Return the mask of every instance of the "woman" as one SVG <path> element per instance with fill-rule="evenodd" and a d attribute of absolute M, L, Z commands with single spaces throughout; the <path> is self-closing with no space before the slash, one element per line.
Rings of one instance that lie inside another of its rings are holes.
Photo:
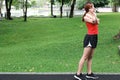
<path fill-rule="evenodd" d="M 87 63 L 87 73 L 86 78 L 88 78 L 97 79 L 98 77 L 93 74 L 91 69 L 92 61 L 92 57 L 94 53 L 94 51 L 97 45 L 98 37 L 98 27 L 99 19 L 96 17 L 95 10 L 93 3 L 87 2 L 89 3 L 86 3 L 84 7 L 85 11 L 85 14 L 83 16 L 82 21 L 86 23 L 86 28 L 87 26 L 88 31 L 84 39 L 84 49 L 83 54 L 79 62 L 78 70 L 76 74 L 77 75 L 74 75 L 75 78 L 79 80 L 84 80 L 85 78 L 82 74 L 82 70 L 85 60 Z"/>

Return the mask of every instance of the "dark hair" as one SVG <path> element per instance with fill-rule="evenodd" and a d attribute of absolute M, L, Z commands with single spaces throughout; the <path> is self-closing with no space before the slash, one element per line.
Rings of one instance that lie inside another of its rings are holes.
<path fill-rule="evenodd" d="M 88 13 L 90 8 L 92 8 L 92 4 L 94 3 L 88 2 L 87 2 L 84 7 L 85 12 L 82 18 L 82 21 L 84 21 L 84 16 Z"/>

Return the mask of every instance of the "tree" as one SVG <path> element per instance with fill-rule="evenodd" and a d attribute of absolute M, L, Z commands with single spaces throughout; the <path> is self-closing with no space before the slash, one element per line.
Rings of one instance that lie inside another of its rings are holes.
<path fill-rule="evenodd" d="M 2 17 L 2 13 L 1 8 L 2 8 L 3 0 L 1 0 L 0 3 L 0 17 Z"/>
<path fill-rule="evenodd" d="M 109 1 L 110 0 L 90 0 L 84 1 L 86 0 L 80 0 L 78 4 L 79 5 L 78 8 L 81 9 L 83 8 L 85 3 L 88 1 L 92 2 L 93 3 L 95 7 L 105 7 L 103 6 L 108 5 Z M 82 4 L 81 5 L 81 3 L 82 3 Z"/>
<path fill-rule="evenodd" d="M 61 0 L 60 12 L 60 16 L 62 19 L 63 11 L 64 0 Z"/>
<path fill-rule="evenodd" d="M 56 0 L 61 4 L 60 9 L 60 16 L 62 19 L 63 13 L 63 6 L 65 2 L 65 0 Z"/>
<path fill-rule="evenodd" d="M 12 4 L 16 9 L 20 9 L 21 8 L 22 0 L 13 0 Z"/>
<path fill-rule="evenodd" d="M 6 8 L 6 19 L 11 20 L 12 20 L 11 15 L 11 9 L 12 1 L 14 0 L 5 0 Z"/>
<path fill-rule="evenodd" d="M 23 4 L 26 5 L 22 2 L 25 2 L 25 0 L 13 0 L 12 5 L 17 9 L 22 9 L 23 8 Z M 30 1 L 27 1 L 27 7 L 29 7 L 33 6 L 33 7 L 36 5 L 36 1 L 32 1 L 34 0 Z"/>
<path fill-rule="evenodd" d="M 74 13 L 74 8 L 76 1 L 77 0 L 72 0 L 71 8 L 69 18 L 72 18 Z"/>
<path fill-rule="evenodd" d="M 55 0 L 57 1 L 61 4 L 60 9 L 60 16 L 62 19 L 63 13 L 63 8 L 64 4 L 68 4 L 71 0 Z"/>
<path fill-rule="evenodd" d="M 22 10 L 23 8 L 23 15 L 24 21 L 27 21 L 27 8 L 31 6 L 29 2 L 28 4 L 28 0 L 14 0 L 13 3 L 13 4 L 16 8 L 17 9 L 21 8 Z"/>
<path fill-rule="evenodd" d="M 23 0 L 23 11 L 24 17 L 24 21 L 27 21 L 27 6 L 28 0 Z"/>
<path fill-rule="evenodd" d="M 118 12 L 118 6 L 120 6 L 120 0 L 112 0 L 113 6 L 112 10 L 114 11 L 112 12 Z"/>
<path fill-rule="evenodd" d="M 51 0 L 51 16 L 53 16 L 53 8 L 54 0 Z"/>
<path fill-rule="evenodd" d="M 93 2 L 95 7 L 105 7 L 103 6 L 108 5 L 109 1 L 110 0 L 92 0 L 92 2 Z"/>

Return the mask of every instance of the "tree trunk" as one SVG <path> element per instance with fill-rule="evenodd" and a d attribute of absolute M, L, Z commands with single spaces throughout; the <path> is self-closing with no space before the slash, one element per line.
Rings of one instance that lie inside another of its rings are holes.
<path fill-rule="evenodd" d="M 51 0 L 51 16 L 53 16 L 53 0 Z"/>
<path fill-rule="evenodd" d="M 2 20 L 3 15 L 1 10 L 2 8 L 3 0 L 0 0 L 0 20 Z"/>
<path fill-rule="evenodd" d="M 11 9 L 12 0 L 5 0 L 6 8 L 6 19 L 11 20 L 12 20 L 11 15 L 11 11 L 10 13 Z"/>
<path fill-rule="evenodd" d="M 118 8 L 116 4 L 117 3 L 113 3 L 113 6 L 112 11 L 114 12 L 118 12 Z"/>
<path fill-rule="evenodd" d="M 28 0 L 26 0 L 25 5 L 25 12 L 24 21 L 27 21 L 27 4 Z"/>
<path fill-rule="evenodd" d="M 27 4 L 28 0 L 24 0 L 26 1 L 23 0 L 23 12 L 24 21 L 27 21 Z"/>
<path fill-rule="evenodd" d="M 70 13 L 69 18 L 72 18 L 74 14 L 74 9 L 76 1 L 77 0 L 73 0 L 72 3 Z"/>
<path fill-rule="evenodd" d="M 62 3 L 60 7 L 60 18 L 62 18 L 63 14 L 63 10 L 64 0 L 62 0 Z"/>
<path fill-rule="evenodd" d="M 0 3 L 0 17 L 2 15 L 2 11 L 1 10 L 3 2 L 3 0 L 1 0 Z"/>
<path fill-rule="evenodd" d="M 2 20 L 2 19 L 1 16 L 2 18 L 1 8 L 0 9 L 0 20 Z"/>
<path fill-rule="evenodd" d="M 1 7 L 0 10 L 0 16 L 2 12 L 1 11 Z"/>

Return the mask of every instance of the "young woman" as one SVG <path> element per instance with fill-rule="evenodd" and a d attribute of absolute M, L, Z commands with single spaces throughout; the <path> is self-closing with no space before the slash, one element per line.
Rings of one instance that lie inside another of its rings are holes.
<path fill-rule="evenodd" d="M 93 3 L 87 2 L 89 3 L 86 3 L 84 7 L 85 11 L 85 14 L 83 16 L 82 21 L 86 23 L 86 28 L 87 26 L 88 31 L 84 39 L 84 49 L 83 54 L 79 62 L 78 70 L 76 74 L 75 73 L 74 78 L 78 79 L 79 80 L 84 80 L 85 76 L 84 78 L 82 74 L 82 69 L 85 62 L 86 60 L 87 64 L 87 73 L 86 78 L 88 78 L 97 79 L 98 77 L 93 74 L 91 69 L 92 61 L 92 57 L 94 53 L 94 51 L 97 45 L 98 37 L 98 28 L 99 20 L 96 15 L 95 13 L 95 9 Z"/>

